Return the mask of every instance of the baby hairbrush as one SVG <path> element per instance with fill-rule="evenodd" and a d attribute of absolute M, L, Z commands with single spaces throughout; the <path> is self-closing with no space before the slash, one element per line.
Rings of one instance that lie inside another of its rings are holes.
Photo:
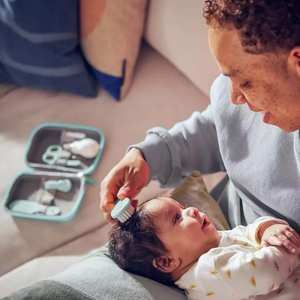
<path fill-rule="evenodd" d="M 135 209 L 131 204 L 131 202 L 129 198 L 126 198 L 122 200 L 118 199 L 115 200 L 115 206 L 111 212 L 111 217 L 115 219 L 117 219 L 122 223 L 123 223 L 129 219 L 135 211 Z"/>

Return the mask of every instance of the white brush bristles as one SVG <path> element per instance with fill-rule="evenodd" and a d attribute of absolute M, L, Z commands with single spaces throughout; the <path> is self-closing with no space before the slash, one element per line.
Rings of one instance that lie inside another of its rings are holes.
<path fill-rule="evenodd" d="M 119 216 L 118 215 L 118 220 L 122 223 L 123 223 L 131 217 L 135 210 L 135 208 L 133 206 L 129 205 L 127 209 Z"/>

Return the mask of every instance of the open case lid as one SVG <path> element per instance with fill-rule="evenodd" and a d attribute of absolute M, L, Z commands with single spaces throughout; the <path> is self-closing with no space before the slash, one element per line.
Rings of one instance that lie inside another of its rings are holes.
<path fill-rule="evenodd" d="M 48 122 L 40 125 L 34 129 L 29 138 L 26 153 L 26 163 L 30 168 L 77 173 L 81 173 L 85 175 L 93 173 L 98 166 L 103 150 L 105 142 L 105 137 L 102 131 L 96 128 L 88 126 L 73 124 Z M 72 152 L 69 148 L 75 145 Z"/>
<path fill-rule="evenodd" d="M 34 129 L 29 138 L 26 153 L 26 163 L 29 168 L 18 174 L 7 190 L 3 203 L 4 211 L 13 216 L 31 219 L 61 222 L 68 221 L 74 218 L 80 208 L 88 184 L 99 184 L 96 181 L 88 176 L 95 171 L 99 163 L 103 150 L 105 142 L 105 138 L 102 131 L 93 127 L 74 124 L 48 122 L 40 125 Z"/>

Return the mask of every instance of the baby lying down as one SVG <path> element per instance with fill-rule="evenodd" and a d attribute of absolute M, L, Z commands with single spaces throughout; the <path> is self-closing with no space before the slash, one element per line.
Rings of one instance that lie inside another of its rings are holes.
<path fill-rule="evenodd" d="M 216 299 L 220 300 L 235 299 L 277 299 L 292 300 L 299 299 L 300 291 L 300 256 L 299 251 L 300 237 L 285 221 L 269 217 L 262 217 L 246 227 L 242 225 L 227 231 L 218 231 L 207 216 L 194 207 L 185 208 L 172 198 L 164 197 L 149 200 L 138 206 L 134 213 L 126 222 L 115 224 L 110 232 L 109 249 L 112 259 L 124 270 L 170 285 L 174 284 L 185 290 L 188 299 Z"/>

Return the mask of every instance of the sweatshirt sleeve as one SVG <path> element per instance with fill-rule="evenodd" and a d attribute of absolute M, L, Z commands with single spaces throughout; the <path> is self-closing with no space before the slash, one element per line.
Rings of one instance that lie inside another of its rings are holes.
<path fill-rule="evenodd" d="M 211 112 L 211 105 L 202 113 L 198 112 L 194 112 L 189 119 L 176 124 L 169 130 L 159 127 L 153 128 L 148 131 L 145 140 L 138 144 L 130 146 L 130 148 L 134 147 L 141 150 L 150 168 L 151 176 L 151 180 L 156 180 L 160 183 L 161 187 L 173 187 L 179 184 L 183 177 L 195 170 L 199 170 L 203 174 L 207 174 L 222 171 L 226 171 L 220 154 L 217 136 Z"/>

